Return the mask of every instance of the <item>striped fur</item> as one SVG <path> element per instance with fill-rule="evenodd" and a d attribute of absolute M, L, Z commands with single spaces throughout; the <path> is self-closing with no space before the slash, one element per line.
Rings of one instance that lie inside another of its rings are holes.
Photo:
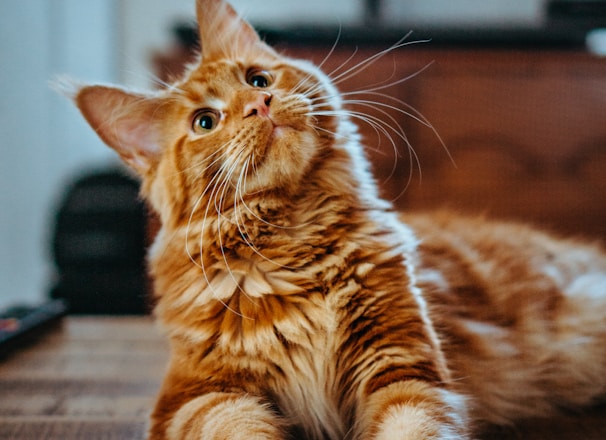
<path fill-rule="evenodd" d="M 201 59 L 182 79 L 160 91 L 144 94 L 107 86 L 82 86 L 75 95 L 76 103 L 93 128 L 142 178 L 143 195 L 160 217 L 162 226 L 148 257 L 157 299 L 156 315 L 171 342 L 171 360 L 152 418 L 149 440 L 206 439 L 467 439 L 481 422 L 506 423 L 521 417 L 549 414 L 560 406 L 588 405 L 604 395 L 606 380 L 606 259 L 599 248 L 558 240 L 519 225 L 491 224 L 481 219 L 464 219 L 447 214 L 399 217 L 377 194 L 353 124 L 329 78 L 308 62 L 287 59 L 260 41 L 253 29 L 222 0 L 197 0 L 202 48 Z"/>

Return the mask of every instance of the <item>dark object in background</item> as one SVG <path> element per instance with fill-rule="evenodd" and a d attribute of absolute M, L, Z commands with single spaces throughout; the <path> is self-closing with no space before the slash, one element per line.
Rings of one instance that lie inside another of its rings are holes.
<path fill-rule="evenodd" d="M 68 189 L 60 205 L 57 215 L 52 245 L 55 262 L 58 269 L 58 280 L 50 296 L 67 300 L 70 314 L 142 314 L 147 312 L 147 279 L 145 273 L 145 207 L 139 196 L 139 183 L 119 169 L 109 169 L 90 173 L 76 180 Z"/>
<path fill-rule="evenodd" d="M 603 22 L 603 18 L 606 17 L 606 1 L 602 0 L 551 0 L 547 2 L 547 13 L 548 17 L 555 17 L 573 19 L 583 19 L 587 20 L 591 19 L 602 18 L 602 24 Z"/>
<path fill-rule="evenodd" d="M 36 306 L 25 305 L 10 307 L 0 312 L 0 360 L 4 359 L 14 350 L 22 348 L 42 337 L 49 330 L 59 325 L 67 309 L 66 305 L 63 300 L 55 299 Z"/>

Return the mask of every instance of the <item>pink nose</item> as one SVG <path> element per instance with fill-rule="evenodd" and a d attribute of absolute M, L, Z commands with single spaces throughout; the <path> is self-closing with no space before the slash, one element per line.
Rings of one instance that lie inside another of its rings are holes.
<path fill-rule="evenodd" d="M 269 106 L 272 99 L 271 93 L 267 92 L 258 92 L 244 107 L 244 117 L 247 117 L 255 115 L 262 116 L 267 116 L 269 113 Z"/>

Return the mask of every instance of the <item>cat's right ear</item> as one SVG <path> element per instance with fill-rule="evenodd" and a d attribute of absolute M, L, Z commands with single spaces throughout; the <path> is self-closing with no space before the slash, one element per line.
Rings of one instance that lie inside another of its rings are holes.
<path fill-rule="evenodd" d="M 120 155 L 124 162 L 142 176 L 146 175 L 155 165 L 159 159 L 161 151 L 161 134 L 159 129 L 162 115 L 162 102 L 155 97 L 129 92 L 116 87 L 94 85 L 81 87 L 74 91 L 72 97 L 83 115 L 87 121 L 105 143 L 111 147 Z"/>

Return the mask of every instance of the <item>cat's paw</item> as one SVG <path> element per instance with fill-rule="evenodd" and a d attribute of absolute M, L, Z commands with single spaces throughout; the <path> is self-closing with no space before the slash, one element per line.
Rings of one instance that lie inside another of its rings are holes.
<path fill-rule="evenodd" d="M 167 437 L 172 440 L 281 440 L 285 438 L 284 431 L 281 420 L 273 413 L 269 407 L 252 396 L 223 393 L 212 393 L 194 399 L 185 404 L 177 411 L 172 420 L 167 431 Z"/>
<path fill-rule="evenodd" d="M 419 381 L 411 380 L 391 384 L 377 391 L 368 399 L 365 414 L 360 421 L 360 439 L 387 440 L 468 440 L 466 409 L 465 399 L 456 393 Z"/>
<path fill-rule="evenodd" d="M 435 416 L 429 414 L 423 409 L 415 406 L 403 405 L 395 405 L 389 408 L 382 421 L 377 428 L 377 434 L 374 440 L 467 440 L 466 435 L 461 433 L 456 427 L 446 421 L 436 420 Z"/>

